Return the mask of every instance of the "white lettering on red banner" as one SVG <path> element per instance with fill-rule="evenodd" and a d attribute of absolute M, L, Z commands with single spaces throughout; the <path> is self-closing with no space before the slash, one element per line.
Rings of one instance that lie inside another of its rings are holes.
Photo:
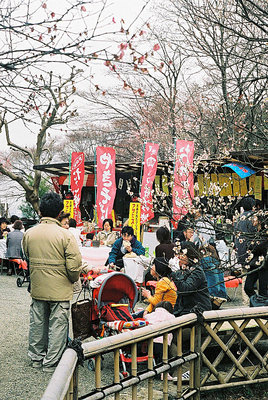
<path fill-rule="evenodd" d="M 157 156 L 159 148 L 158 144 L 151 143 L 147 143 L 145 149 L 144 163 L 144 167 L 142 183 L 140 195 L 141 209 L 141 225 L 154 217 L 153 205 L 152 196 L 152 188 L 156 173 L 157 167 Z"/>
<path fill-rule="evenodd" d="M 113 205 L 116 192 L 115 171 L 115 149 L 108 147 L 102 147 L 98 146 L 96 150 L 97 168 L 97 207 L 98 223 L 99 227 L 102 227 L 103 220 L 107 218 L 112 218 L 112 213 Z"/>
<path fill-rule="evenodd" d="M 71 162 L 71 190 L 73 194 L 73 202 L 74 200 L 73 209 L 74 217 L 73 217 L 76 221 L 78 225 L 82 223 L 81 216 L 80 208 L 79 207 L 81 199 L 81 193 L 83 185 L 84 179 L 84 172 L 85 174 L 84 166 L 84 162 L 85 158 L 83 152 L 74 152 L 72 153 Z"/>
<path fill-rule="evenodd" d="M 176 145 L 176 159 L 174 173 L 173 200 L 173 219 L 178 220 L 189 211 L 189 207 L 191 206 L 194 194 L 193 169 L 194 145 L 194 141 L 177 140 Z"/>

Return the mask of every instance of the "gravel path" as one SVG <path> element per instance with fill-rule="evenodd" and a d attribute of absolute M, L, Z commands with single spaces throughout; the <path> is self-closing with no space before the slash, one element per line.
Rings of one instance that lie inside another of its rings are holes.
<path fill-rule="evenodd" d="M 41 398 L 50 379 L 51 375 L 44 373 L 39 369 L 33 369 L 27 356 L 29 317 L 29 309 L 31 298 L 27 290 L 27 284 L 24 284 L 22 288 L 18 288 L 16 284 L 16 278 L 13 276 L 0 275 L 0 323 L 1 331 L 0 354 L 1 375 L 0 376 L 0 400 L 36 400 Z M 94 384 L 94 373 L 90 372 L 87 368 L 80 368 L 79 374 L 81 378 L 81 394 L 92 388 Z M 110 367 L 111 360 L 107 354 L 104 364 L 103 381 L 107 382 L 111 380 Z M 228 303 L 223 307 L 236 307 L 241 304 L 241 288 L 239 288 L 235 302 Z"/>
<path fill-rule="evenodd" d="M 24 284 L 22 288 L 18 288 L 16 284 L 16 278 L 13 276 L 0 275 L 0 321 L 1 331 L 0 354 L 1 375 L 0 376 L 0 400 L 35 400 L 40 399 L 50 379 L 50 374 L 44 374 L 41 370 L 33 369 L 27 356 L 29 317 L 29 309 L 31 298 L 27 290 L 27 284 Z"/>

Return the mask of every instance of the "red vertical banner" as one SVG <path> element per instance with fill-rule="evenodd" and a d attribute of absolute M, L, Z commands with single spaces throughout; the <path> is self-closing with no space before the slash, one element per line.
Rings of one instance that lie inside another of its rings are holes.
<path fill-rule="evenodd" d="M 85 158 L 83 152 L 73 152 L 71 158 L 71 189 L 73 196 L 74 205 L 73 210 L 73 217 L 76 221 L 78 225 L 82 223 L 81 216 L 80 208 L 79 207 L 81 199 L 81 193 L 83 185 L 84 179 L 84 172 L 85 174 L 84 166 L 84 162 Z"/>
<path fill-rule="evenodd" d="M 51 177 L 52 182 L 55 190 L 55 192 L 59 194 L 60 192 L 60 190 L 59 177 Z"/>
<path fill-rule="evenodd" d="M 193 162 L 194 152 L 194 141 L 176 140 L 176 152 L 174 174 L 173 197 L 173 219 L 178 220 L 189 211 L 189 207 L 191 206 L 194 194 Z"/>
<path fill-rule="evenodd" d="M 98 146 L 96 149 L 97 175 L 97 207 L 98 223 L 99 227 L 102 227 L 103 220 L 107 218 L 112 218 L 112 213 L 115 196 L 116 192 L 115 169 L 115 150 L 110 147 L 102 147 Z"/>
<path fill-rule="evenodd" d="M 146 143 L 144 161 L 144 166 L 142 183 L 140 195 L 141 209 L 141 224 L 142 224 L 150 220 L 154 217 L 153 205 L 152 196 L 152 188 L 156 173 L 157 169 L 157 156 L 159 148 L 159 144 L 151 143 Z"/>

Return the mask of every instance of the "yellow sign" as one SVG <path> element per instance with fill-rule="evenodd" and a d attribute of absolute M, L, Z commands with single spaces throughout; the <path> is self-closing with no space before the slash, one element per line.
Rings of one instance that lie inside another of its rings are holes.
<path fill-rule="evenodd" d="M 246 178 L 240 179 L 242 178 L 239 178 L 240 190 L 240 194 L 242 197 L 247 195 L 248 191 L 247 187 L 247 183 Z"/>
<path fill-rule="evenodd" d="M 198 184 L 199 192 L 199 196 L 203 196 L 204 192 L 204 182 L 203 178 L 204 178 L 202 174 L 198 174 L 197 176 Z"/>
<path fill-rule="evenodd" d="M 129 216 L 129 226 L 132 226 L 134 230 L 134 233 L 138 240 L 140 241 L 140 220 L 141 208 L 141 204 L 138 202 L 132 202 L 130 203 Z"/>
<path fill-rule="evenodd" d="M 254 195 L 255 191 L 254 188 L 255 190 L 255 174 L 254 174 L 250 176 L 249 177 L 249 195 Z"/>
<path fill-rule="evenodd" d="M 232 174 L 228 173 L 225 174 L 226 178 L 226 196 L 231 196 L 233 195 L 233 191 L 231 181 Z"/>
<path fill-rule="evenodd" d="M 72 204 L 74 203 L 73 200 L 64 200 L 64 206 L 63 210 L 65 213 L 69 213 L 71 218 L 73 218 L 74 205 Z"/>
<path fill-rule="evenodd" d="M 262 200 L 262 176 L 256 176 L 255 179 L 255 188 L 254 186 L 255 199 Z"/>
<path fill-rule="evenodd" d="M 268 190 L 268 166 L 265 166 L 264 173 L 264 190 Z"/>
<path fill-rule="evenodd" d="M 160 193 L 160 189 L 161 191 L 160 186 L 160 175 L 156 175 L 155 178 L 155 190 L 157 195 L 161 194 Z"/>
<path fill-rule="evenodd" d="M 169 194 L 168 179 L 169 178 L 165 175 L 163 175 L 162 178 L 162 188 L 164 193 L 168 196 Z"/>
<path fill-rule="evenodd" d="M 211 182 L 213 186 L 213 195 L 217 195 L 218 193 L 217 187 L 218 185 L 218 179 L 217 174 L 211 174 Z"/>
<path fill-rule="evenodd" d="M 218 174 L 219 181 L 219 185 L 221 189 L 220 194 L 221 197 L 226 196 L 226 175 L 222 173 Z"/>
<path fill-rule="evenodd" d="M 232 173 L 232 177 L 233 189 L 233 195 L 235 196 L 239 196 L 240 194 L 240 192 L 239 177 L 236 173 Z"/>
<path fill-rule="evenodd" d="M 112 209 L 111 216 L 112 216 L 113 226 L 116 227 L 116 224 L 115 213 L 114 209 Z"/>
<path fill-rule="evenodd" d="M 210 180 L 210 175 L 206 173 L 204 175 L 204 194 L 207 196 L 211 195 L 210 190 L 211 181 Z"/>

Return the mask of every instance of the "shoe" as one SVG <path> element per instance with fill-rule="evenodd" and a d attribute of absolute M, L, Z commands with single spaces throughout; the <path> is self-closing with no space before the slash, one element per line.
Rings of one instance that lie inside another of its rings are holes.
<path fill-rule="evenodd" d="M 32 361 L 32 367 L 35 368 L 41 368 L 42 366 L 42 361 Z"/>
<path fill-rule="evenodd" d="M 182 381 L 189 381 L 190 379 L 190 371 L 189 370 L 187 371 L 186 372 L 182 374 Z"/>
<path fill-rule="evenodd" d="M 54 372 L 56 368 L 57 367 L 43 367 L 42 370 L 43 372 L 48 373 L 54 373 Z"/>
<path fill-rule="evenodd" d="M 186 371 L 186 372 L 182 374 L 182 382 L 188 382 L 190 378 L 190 371 Z M 177 377 L 173 377 L 173 383 L 176 384 L 177 384 Z"/>
<path fill-rule="evenodd" d="M 7 272 L 7 276 L 11 276 L 12 274 L 12 269 L 9 269 Z"/>
<path fill-rule="evenodd" d="M 168 381 L 173 381 L 173 377 L 169 374 L 168 375 Z M 162 382 L 164 378 L 164 374 L 162 372 L 161 377 Z"/>

